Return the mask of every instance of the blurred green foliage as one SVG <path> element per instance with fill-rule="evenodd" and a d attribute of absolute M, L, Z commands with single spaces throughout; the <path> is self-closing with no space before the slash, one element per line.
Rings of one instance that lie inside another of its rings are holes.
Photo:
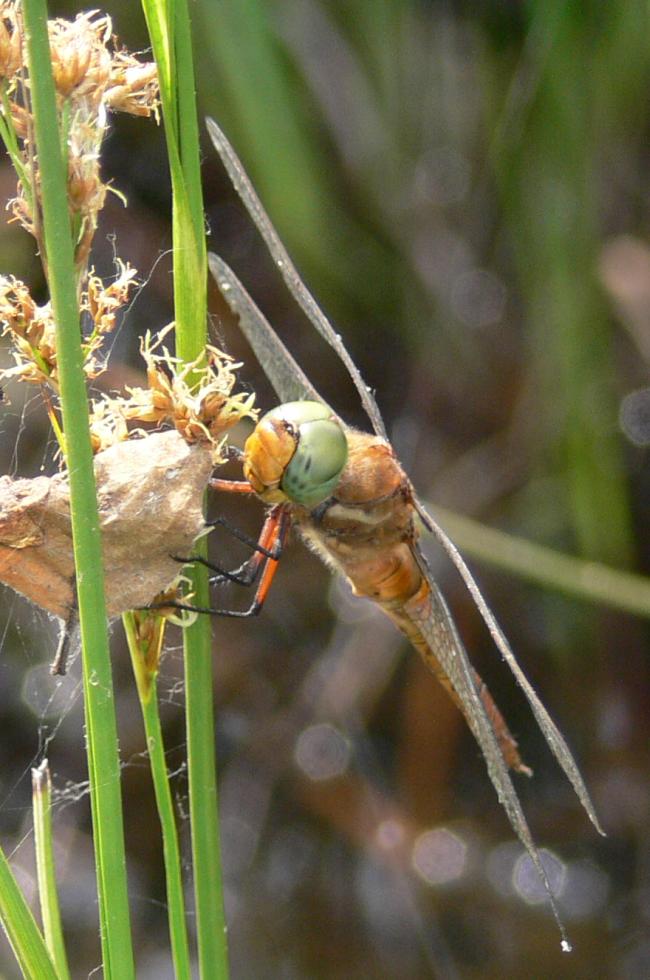
<path fill-rule="evenodd" d="M 215 116 L 231 138 L 300 270 L 343 334 L 382 407 L 395 444 L 420 493 L 436 502 L 565 552 L 647 572 L 649 470 L 646 446 L 627 440 L 618 422 L 622 398 L 647 387 L 650 320 L 648 142 L 649 22 L 647 3 L 488 0 L 482 4 L 405 0 L 197 0 L 194 10 L 200 112 Z M 541 753 L 519 702 L 488 661 L 488 648 L 465 597 L 435 564 L 467 642 L 537 773 L 526 795 L 533 831 L 589 882 L 566 916 L 577 952 L 563 957 L 545 913 L 506 894 L 485 871 L 507 831 L 467 732 L 450 717 L 417 663 L 367 678 L 367 701 L 337 713 L 328 703 L 318 708 L 349 734 L 366 808 L 334 786 L 329 798 L 292 769 L 292 738 L 313 721 L 315 676 L 360 648 L 367 663 L 386 640 L 334 592 L 338 626 L 327 618 L 328 576 L 295 546 L 284 562 L 262 624 L 218 624 L 220 647 L 233 653 L 216 664 L 226 870 L 234 975 L 262 977 L 629 978 L 648 975 L 646 836 L 650 807 L 647 637 L 634 619 L 576 603 L 495 574 L 481 573 L 492 604 L 534 682 L 582 761 L 610 839 L 597 842 Z M 155 129 L 117 123 L 105 166 L 131 205 L 106 216 L 106 251 L 95 260 L 110 266 L 112 230 L 144 276 L 152 272 L 147 303 L 134 304 L 114 354 L 136 365 L 134 334 L 168 317 L 170 295 L 160 254 L 169 243 L 164 165 Z M 345 375 L 297 313 L 244 217 L 206 139 L 204 173 L 210 246 L 230 262 L 325 395 L 353 424 L 364 422 Z M 408 831 L 455 820 L 470 840 L 474 864 L 465 879 L 438 889 L 417 886 L 408 865 L 382 863 L 373 831 L 379 785 Z M 7 468 L 40 463 L 32 410 L 22 413 L 16 445 L 11 417 L 5 422 Z M 215 329 L 239 358 L 265 409 L 273 397 L 215 296 Z M 141 786 L 127 768 L 134 795 L 131 860 L 143 862 L 151 847 Z M 109 4 L 116 30 L 133 48 L 146 43 L 137 5 Z M 9 697 L 0 724 L 16 732 L 16 699 Z M 121 736 L 125 755 L 141 750 L 131 730 Z M 22 651 L 4 690 L 18 690 Z M 176 710 L 172 675 L 168 711 Z"/>

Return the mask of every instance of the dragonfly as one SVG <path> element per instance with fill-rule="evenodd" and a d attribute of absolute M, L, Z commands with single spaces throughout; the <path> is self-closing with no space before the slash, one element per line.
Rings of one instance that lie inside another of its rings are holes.
<path fill-rule="evenodd" d="M 218 255 L 209 254 L 209 265 L 216 282 L 282 403 L 263 416 L 243 446 L 243 482 L 213 478 L 209 483 L 215 490 L 256 494 L 269 509 L 252 559 L 226 577 L 251 583 L 260 574 L 252 607 L 242 612 L 220 610 L 231 615 L 253 615 L 259 612 L 272 582 L 289 528 L 293 526 L 304 540 L 332 569 L 346 577 L 356 595 L 371 598 L 402 632 L 459 707 L 485 758 L 488 774 L 513 829 L 528 854 L 544 886 L 565 952 L 571 949 L 544 866 L 510 773 L 532 774 L 520 757 L 518 746 L 485 684 L 472 666 L 446 602 L 431 573 L 419 541 L 422 527 L 435 537 L 460 574 L 499 651 L 525 695 L 545 739 L 598 833 L 604 833 L 576 762 L 564 738 L 525 675 L 465 561 L 447 534 L 420 502 L 389 441 L 376 400 L 359 373 L 341 339 L 301 279 L 231 145 L 214 120 L 207 119 L 208 132 L 234 186 L 263 239 L 290 292 L 318 332 L 340 357 L 357 389 L 373 431 L 369 434 L 349 427 L 322 398 L 235 275 Z"/>

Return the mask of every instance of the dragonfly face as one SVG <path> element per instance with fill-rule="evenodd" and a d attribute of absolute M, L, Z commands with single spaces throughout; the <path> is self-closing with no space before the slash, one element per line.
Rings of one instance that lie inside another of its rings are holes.
<path fill-rule="evenodd" d="M 258 495 L 267 503 L 289 502 L 312 508 L 330 497 L 338 483 L 348 457 L 347 438 L 339 422 L 323 404 L 312 401 L 298 401 L 284 404 L 268 412 L 260 421 L 246 442 L 244 450 L 244 474 Z"/>

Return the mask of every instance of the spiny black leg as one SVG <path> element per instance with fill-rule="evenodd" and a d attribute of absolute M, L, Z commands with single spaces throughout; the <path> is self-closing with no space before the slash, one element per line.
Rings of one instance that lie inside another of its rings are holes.
<path fill-rule="evenodd" d="M 258 615 L 263 605 L 256 600 L 252 603 L 249 609 L 241 611 L 228 609 L 218 609 L 210 607 L 201 607 L 175 600 L 166 602 L 153 604 L 142 608 L 147 610 L 158 609 L 167 609 L 171 608 L 183 611 L 193 612 L 210 615 L 234 618 L 245 618 Z"/>
<path fill-rule="evenodd" d="M 269 550 L 260 545 L 258 541 L 243 532 L 236 526 L 223 517 L 218 517 L 214 519 L 206 522 L 206 526 L 222 526 L 243 543 L 247 545 L 252 549 L 262 554 L 266 557 L 275 559 L 279 557 L 277 544 L 273 550 Z"/>
<path fill-rule="evenodd" d="M 244 587 L 249 587 L 254 584 L 262 567 L 262 562 L 258 560 L 256 556 L 254 556 L 236 568 L 228 572 L 222 571 L 209 578 L 210 585 L 217 585 L 221 584 L 225 581 L 231 581 Z"/>
<path fill-rule="evenodd" d="M 273 546 L 268 548 L 258 542 L 253 543 L 254 554 L 248 561 L 233 573 L 226 573 L 200 555 L 190 559 L 176 559 L 185 563 L 195 561 L 213 570 L 217 570 L 219 576 L 249 578 L 253 581 L 261 567 L 263 570 L 254 600 L 249 609 L 241 611 L 229 609 L 216 609 L 209 607 L 202 607 L 176 600 L 158 603 L 148 608 L 175 608 L 186 611 L 238 618 L 244 618 L 254 616 L 260 612 L 274 577 L 290 525 L 290 515 L 285 505 L 277 505 L 268 511 L 259 541 L 264 541 Z M 214 523 L 223 523 L 221 518 Z"/>
<path fill-rule="evenodd" d="M 216 574 L 210 578 L 210 584 L 219 584 L 219 581 L 231 581 L 237 584 L 248 587 L 254 582 L 259 571 L 259 563 L 256 563 L 254 568 L 249 568 L 251 559 L 241 565 L 237 568 L 231 571 L 227 571 L 209 560 L 201 556 L 192 556 L 185 558 L 175 555 L 171 555 L 172 559 L 182 564 L 200 564 Z"/>
<path fill-rule="evenodd" d="M 240 461 L 244 457 L 244 453 L 242 449 L 233 445 L 228 445 L 225 449 L 225 456 L 228 461 Z"/>
<path fill-rule="evenodd" d="M 250 547 L 256 554 L 237 568 L 231 571 L 227 571 L 218 565 L 201 556 L 191 556 L 187 557 L 172 555 L 172 559 L 182 564 L 198 563 L 215 573 L 215 578 L 211 579 L 211 584 L 218 584 L 219 579 L 233 582 L 248 587 L 255 582 L 261 566 L 259 556 L 276 561 L 281 557 L 283 542 L 280 537 L 272 549 L 268 549 L 223 518 L 219 517 L 207 523 L 208 526 L 223 526 L 228 530 L 239 540 Z"/>
<path fill-rule="evenodd" d="M 212 571 L 217 575 L 229 579 L 233 576 L 236 576 L 239 569 L 235 569 L 232 573 L 227 571 L 204 557 L 200 555 L 184 557 L 176 555 L 169 555 L 173 560 L 183 565 L 190 564 L 199 564 L 207 568 Z M 237 581 L 236 577 L 232 580 Z"/>

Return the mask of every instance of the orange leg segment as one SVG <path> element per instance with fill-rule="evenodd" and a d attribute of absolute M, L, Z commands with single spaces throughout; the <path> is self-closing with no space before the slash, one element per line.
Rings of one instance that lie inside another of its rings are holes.
<path fill-rule="evenodd" d="M 208 482 L 208 488 L 223 492 L 252 494 L 256 492 L 248 481 L 227 480 L 216 478 L 211 478 Z"/>
<path fill-rule="evenodd" d="M 290 524 L 289 512 L 284 505 L 274 507 L 268 512 L 257 544 L 253 544 L 256 552 L 251 559 L 233 573 L 225 572 L 217 566 L 200 556 L 177 560 L 187 563 L 195 562 L 203 565 L 216 573 L 212 581 L 225 578 L 247 586 L 253 583 L 262 568 L 261 577 L 251 606 L 246 610 L 217 609 L 210 607 L 200 607 L 182 602 L 165 604 L 167 608 L 171 605 L 176 608 L 214 615 L 242 618 L 253 616 L 259 613 L 267 596 L 279 562 Z M 237 532 L 237 536 L 248 542 L 247 537 Z M 248 492 L 247 489 L 235 492 Z"/>
<path fill-rule="evenodd" d="M 287 509 L 281 506 L 272 510 L 267 516 L 260 536 L 259 545 L 270 551 L 273 557 L 267 558 L 251 609 L 255 608 L 255 613 L 259 613 L 265 601 L 278 567 L 279 561 L 289 528 L 289 515 Z M 253 560 L 259 556 L 261 558 L 263 552 L 257 552 Z"/>

